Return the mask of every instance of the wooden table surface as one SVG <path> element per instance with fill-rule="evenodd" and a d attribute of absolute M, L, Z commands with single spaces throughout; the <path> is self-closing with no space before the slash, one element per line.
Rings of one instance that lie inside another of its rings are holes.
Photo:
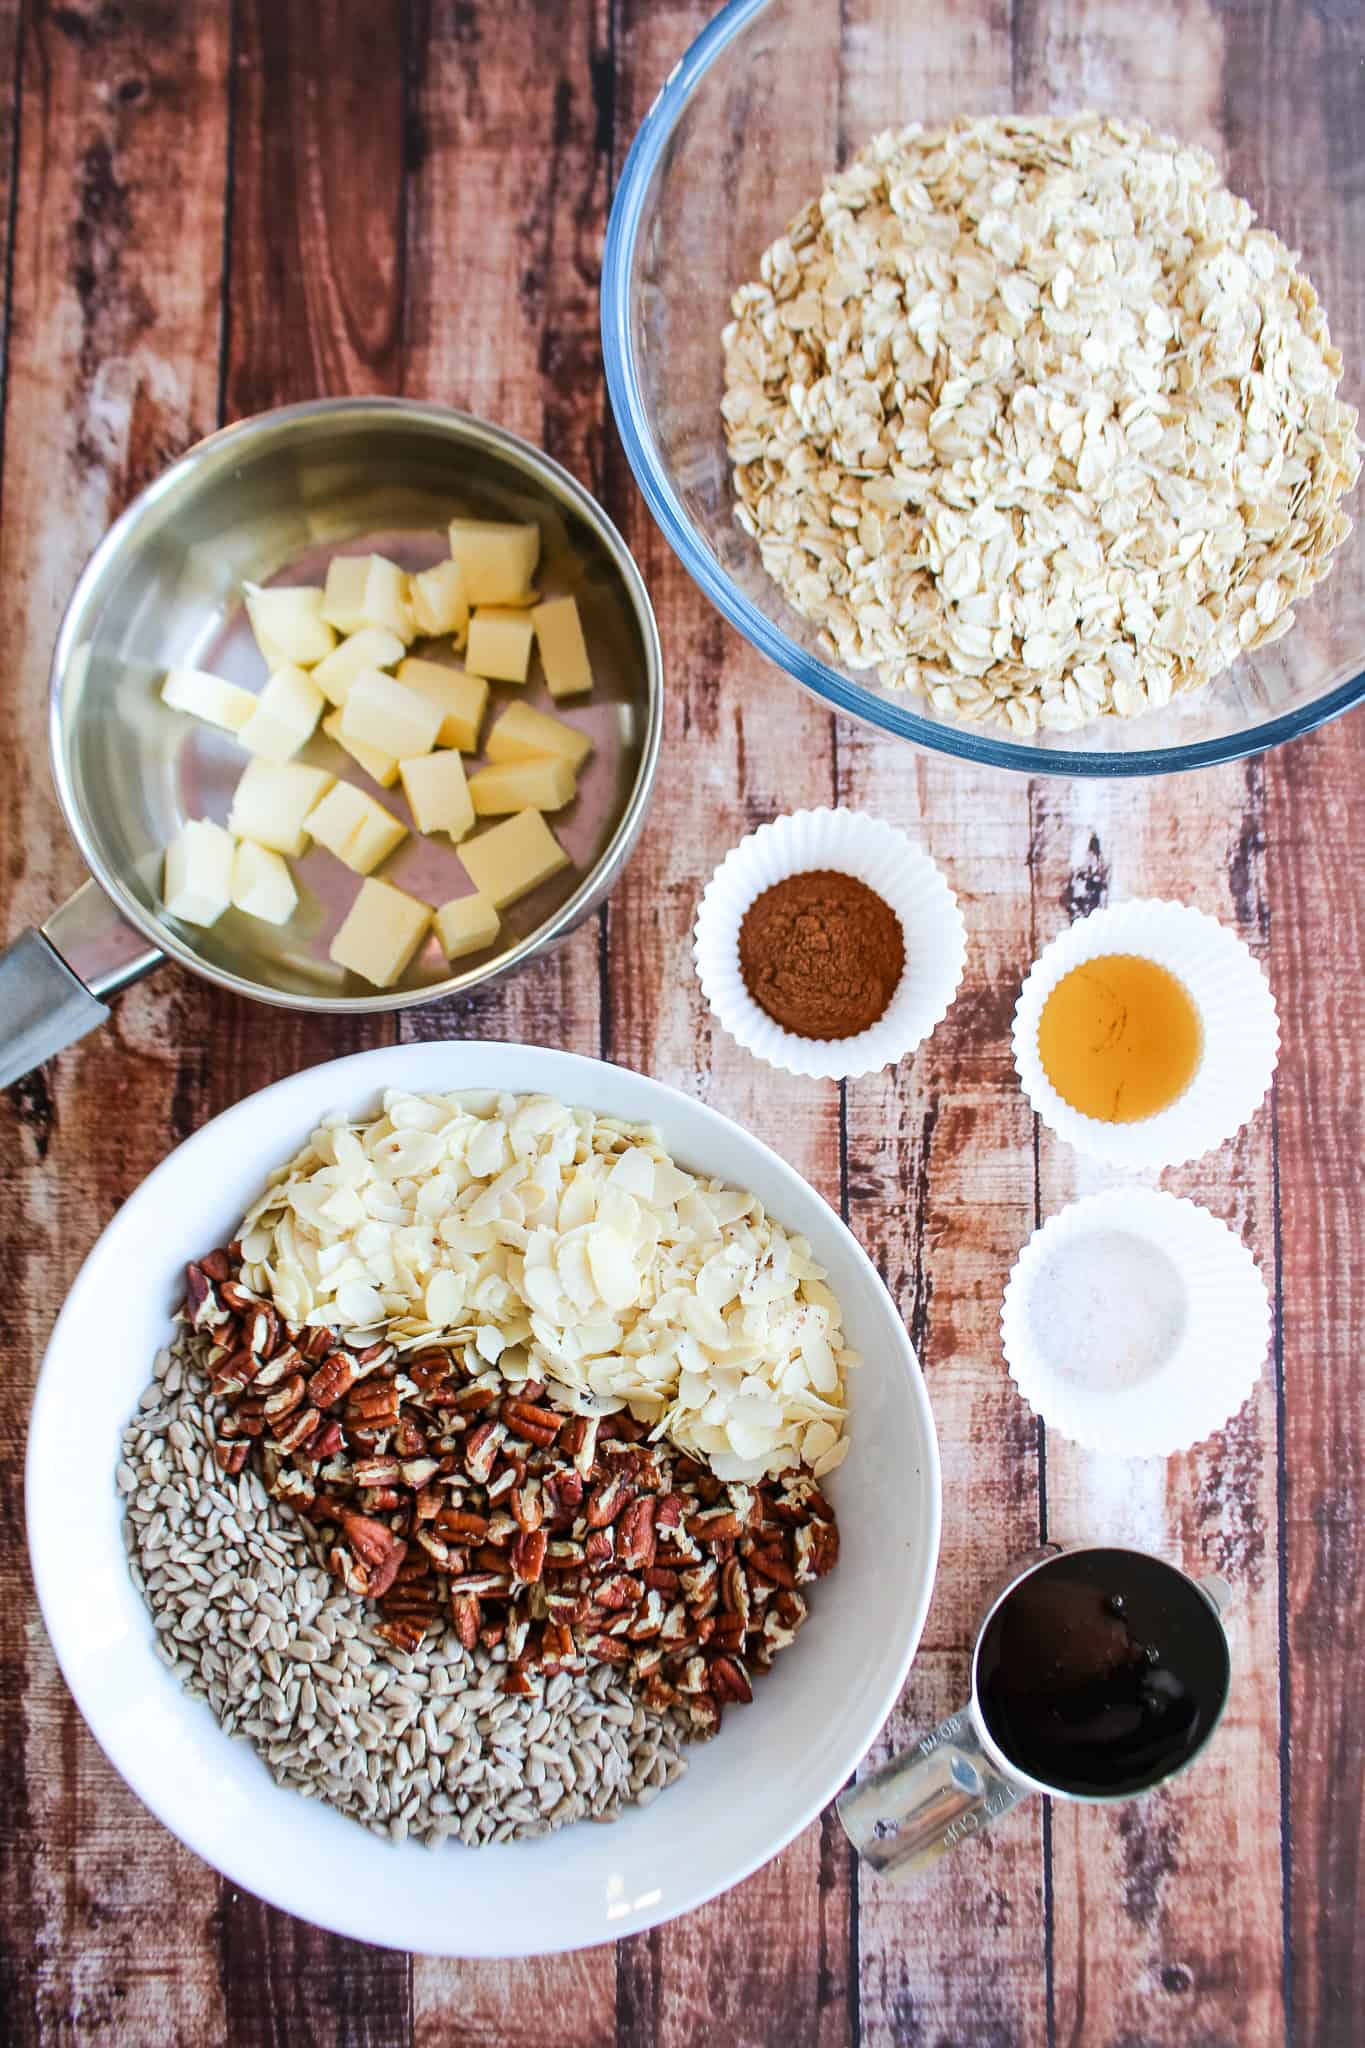
<path fill-rule="evenodd" d="M 197 0 L 0 0 L 0 229 L 7 243 L 0 577 L 0 834 L 9 931 L 40 920 L 82 877 L 50 788 L 43 731 L 46 667 L 58 616 L 84 558 L 129 496 L 216 423 L 318 393 L 406 393 L 465 405 L 543 444 L 599 494 L 635 549 L 658 610 L 670 682 L 664 760 L 646 837 L 607 908 L 548 961 L 481 999 L 391 1019 L 308 1019 L 231 1000 L 171 968 L 126 995 L 107 1029 L 9 1093 L 4 1144 L 6 1361 L 0 1388 L 0 2041 L 9 2042 L 481 2044 L 501 2048 L 708 2044 L 1343 2043 L 1365 2037 L 1361 1688 L 1365 1586 L 1361 1108 L 1365 1030 L 1365 713 L 1264 758 L 1185 778 L 1102 786 L 979 773 L 831 720 L 764 664 L 707 608 L 644 512 L 609 423 L 599 352 L 596 278 L 614 175 L 652 95 L 709 10 L 692 0 Z M 1050 1536 L 1106 1534 L 1224 1573 L 1236 1588 L 1234 1695 L 1218 1741 L 1181 1783 L 1116 1811 L 1028 1804 L 924 1887 L 896 1892 L 859 1875 L 830 1816 L 726 1900 L 652 1933 L 561 1961 L 470 1965 L 381 1952 L 314 1931 L 221 1882 L 145 1813 L 101 1757 L 60 1680 L 36 1611 L 24 1547 L 21 1472 L 29 1394 L 55 1310 L 98 1230 L 166 1150 L 222 1107 L 285 1073 L 396 1036 L 527 1038 L 604 1056 L 694 1091 L 772 1141 L 841 1210 L 878 1262 L 919 1346 L 938 1419 L 946 1487 L 942 1564 L 924 1642 L 886 1740 L 897 1742 L 959 1701 L 973 1610 L 1001 1565 Z M 1224 918 L 1269 970 L 1286 1041 L 1273 1097 L 1235 1143 L 1164 1183 L 1200 1199 L 1247 1237 L 1283 1302 L 1273 1357 L 1249 1405 L 1220 1436 L 1166 1465 L 1098 1461 L 1036 1426 L 1002 1369 L 995 1317 L 1016 1248 L 1081 1185 L 1076 1158 L 1038 1132 L 1011 1075 L 1009 1015 L 1028 961 L 1070 917 L 1107 900 L 1167 891 Z M 738 835 L 779 810 L 837 800 L 913 825 L 951 876 L 971 930 L 966 984 L 946 1023 L 902 1070 L 841 1088 L 773 1075 L 712 1030 L 688 968 L 687 932 L 704 877 Z M 1284 117 L 1297 121 L 1365 51 L 1358 7 L 1290 0 L 1275 15 Z M 1048 76 L 1084 98 L 1078 2 L 1049 10 Z M 945 35 L 999 34 L 998 0 L 943 0 Z M 1192 24 L 1225 15 L 1234 62 L 1238 6 L 1190 0 Z M 1012 13 L 1016 38 L 1039 37 L 1039 7 Z M 1365 162 L 1360 133 L 1341 135 L 1343 161 Z"/>

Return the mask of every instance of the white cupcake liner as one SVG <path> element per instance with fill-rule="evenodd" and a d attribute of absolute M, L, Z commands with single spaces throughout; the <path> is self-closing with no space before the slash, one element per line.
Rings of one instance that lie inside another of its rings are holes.
<path fill-rule="evenodd" d="M 1222 924 L 1196 909 L 1164 900 L 1136 900 L 1099 910 L 1073 924 L 1047 947 L 1025 979 L 1014 1016 L 1013 1053 L 1023 1090 L 1042 1121 L 1077 1150 L 1113 1166 L 1132 1169 L 1160 1168 L 1188 1162 L 1218 1147 L 1250 1119 L 1267 1093 L 1278 1057 L 1277 1010 L 1266 978 L 1244 944 Z M 1171 1107 L 1134 1123 L 1109 1123 L 1083 1114 L 1064 1101 L 1045 1073 L 1038 1052 L 1038 1029 L 1045 1001 L 1057 983 L 1076 966 L 1098 956 L 1119 953 L 1140 955 L 1167 968 L 1186 987 L 1200 1015 L 1204 1041 L 1199 1065 L 1188 1087 Z"/>
<path fill-rule="evenodd" d="M 803 1076 L 842 1079 L 868 1074 L 894 1064 L 925 1040 L 948 1011 L 962 977 L 966 953 L 966 928 L 953 893 L 932 859 L 900 830 L 865 813 L 824 808 L 782 816 L 747 836 L 728 854 L 703 892 L 695 928 L 693 953 L 705 998 L 721 1025 L 746 1050 L 778 1069 Z M 907 967 L 884 1015 L 868 1030 L 840 1040 L 810 1040 L 782 1029 L 750 996 L 739 969 L 739 930 L 745 913 L 760 894 L 787 876 L 820 868 L 846 873 L 866 883 L 894 909 L 903 927 Z"/>
<path fill-rule="evenodd" d="M 1169 1456 L 1217 1432 L 1241 1409 L 1259 1377 L 1270 1343 L 1271 1315 L 1267 1288 L 1254 1258 L 1234 1232 L 1205 1209 L 1163 1191 L 1133 1188 L 1107 1191 L 1073 1203 L 1035 1231 L 1010 1273 L 1001 1309 L 1002 1348 L 1011 1374 L 1027 1403 L 1053 1428 L 1089 1450 L 1134 1457 Z"/>

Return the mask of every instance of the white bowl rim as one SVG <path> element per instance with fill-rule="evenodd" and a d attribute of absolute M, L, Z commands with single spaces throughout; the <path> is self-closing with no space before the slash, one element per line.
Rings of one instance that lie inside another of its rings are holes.
<path fill-rule="evenodd" d="M 566 1899 L 559 1930 L 549 1940 L 519 1922 L 473 1931 L 462 1923 L 458 1938 L 421 1943 L 420 1953 L 493 1957 L 559 1953 L 639 1932 L 693 1910 L 746 1878 L 786 1847 L 830 1802 L 871 1746 L 899 1696 L 919 1644 L 936 1574 L 941 1530 L 941 1472 L 936 1432 L 924 1378 L 899 1312 L 865 1250 L 817 1190 L 743 1125 L 665 1083 L 587 1056 L 499 1041 L 446 1040 L 378 1047 L 302 1070 L 244 1098 L 182 1141 L 134 1190 L 91 1248 L 56 1322 L 35 1387 L 26 1458 L 26 1505 L 30 1558 L 39 1605 L 59 1666 L 91 1733 L 121 1777 L 170 1832 L 228 1879 L 278 1907 L 352 1939 L 407 1950 L 402 1887 L 364 1891 L 358 1899 L 292 1878 L 286 1871 L 252 1856 L 250 1839 L 229 1852 L 206 1850 L 192 1801 L 172 1796 L 156 1776 L 153 1757 L 110 1725 L 110 1705 L 72 1667 L 79 1602 L 53 1548 L 59 1503 L 44 1492 L 44 1463 L 65 1427 L 61 1403 L 70 1391 L 70 1372 L 60 1364 L 65 1348 L 153 1207 L 160 1189 L 202 1162 L 208 1174 L 237 1131 L 267 1101 L 277 1112 L 271 1127 L 288 1134 L 337 1105 L 371 1100 L 383 1088 L 485 1088 L 550 1092 L 632 1120 L 664 1122 L 669 1112 L 731 1134 L 792 1197 L 797 1210 L 813 1199 L 827 1216 L 829 1232 L 884 1305 L 888 1336 L 900 1331 L 901 1382 L 924 1453 L 917 1492 L 928 1541 L 901 1577 L 900 1602 L 879 1686 L 835 1712 L 843 1730 L 834 1762 L 758 1844 L 680 1872 L 665 1904 L 659 1891 L 629 1908 L 590 1911 L 582 1900 Z M 299 1801 L 303 1819 L 316 1814 L 347 1831 L 338 1844 L 375 1842 L 366 1831 L 315 1803 Z M 208 1714 L 152 1655 L 149 1629 L 146 1660 L 187 1714 Z M 546 1842 L 479 1850 L 476 1876 L 492 1875 L 494 1859 L 527 1856 Z M 429 1859 L 434 1853 L 409 1843 L 399 1852 Z M 444 1078 L 438 1071 L 443 1059 L 460 1066 Z M 571 1828 L 547 1840 L 561 1843 L 580 1831 Z M 232 1740 L 210 1727 L 211 1742 Z M 670 1798 L 686 1799 L 686 1781 Z M 262 1158 L 258 1174 L 278 1162 Z M 461 1853 L 448 1844 L 436 1856 Z"/>

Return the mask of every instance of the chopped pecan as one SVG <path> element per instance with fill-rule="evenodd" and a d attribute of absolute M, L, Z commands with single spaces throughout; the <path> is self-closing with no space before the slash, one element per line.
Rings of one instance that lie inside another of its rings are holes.
<path fill-rule="evenodd" d="M 653 1495 L 643 1495 L 632 1502 L 622 1511 L 616 1530 L 616 1554 L 621 1563 L 630 1570 L 648 1568 L 653 1562 L 656 1546 L 654 1527 L 657 1502 Z"/>
<path fill-rule="evenodd" d="M 453 1591 L 450 1597 L 450 1607 L 453 1628 L 458 1640 L 466 1650 L 473 1650 L 477 1644 L 481 1621 L 481 1609 L 478 1597 L 473 1592 Z"/>
<path fill-rule="evenodd" d="M 543 1528 L 520 1532 L 512 1543 L 510 1555 L 513 1572 L 518 1581 L 529 1584 L 538 1582 L 542 1575 L 548 1540 Z"/>
<path fill-rule="evenodd" d="M 748 1705 L 752 1700 L 752 1686 L 743 1662 L 734 1654 L 723 1654 L 713 1657 L 709 1666 L 711 1689 L 719 1699 Z"/>
<path fill-rule="evenodd" d="M 629 1494 L 629 1483 L 624 1474 L 618 1474 L 597 1484 L 588 1495 L 585 1512 L 587 1524 L 590 1529 L 602 1527 L 613 1521 L 626 1504 Z"/>

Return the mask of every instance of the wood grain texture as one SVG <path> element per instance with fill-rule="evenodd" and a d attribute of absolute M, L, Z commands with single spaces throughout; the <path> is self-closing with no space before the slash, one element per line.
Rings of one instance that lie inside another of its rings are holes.
<path fill-rule="evenodd" d="M 1267 766 L 1267 875 L 1272 900 L 1271 965 L 1277 989 L 1293 993 L 1277 1086 L 1285 1483 L 1283 1511 L 1285 1606 L 1283 1639 L 1289 1770 L 1286 1792 L 1290 1827 L 1288 2003 L 1293 2040 L 1318 2047 L 1357 2039 L 1365 1997 L 1365 1927 L 1360 1904 L 1365 1857 L 1365 1759 L 1351 1707 L 1365 1655 L 1365 1548 L 1358 1486 L 1365 1450 L 1359 1380 L 1365 1310 L 1359 1242 L 1361 1207 L 1361 1103 L 1365 1096 L 1365 926 L 1360 887 L 1359 794 L 1365 767 L 1365 726 L 1358 717 L 1287 750 Z"/>
<path fill-rule="evenodd" d="M 12 1213 L 0 1242 L 11 1338 L 0 1423 L 0 2041 L 419 2048 L 850 2048 L 1347 2044 L 1358 2038 L 1365 1985 L 1360 1895 L 1365 1744 L 1349 1711 L 1362 1661 L 1360 1174 L 1365 1000 L 1360 717 L 1252 766 L 1145 785 L 1056 784 L 974 772 L 833 722 L 750 651 L 705 604 L 648 519 L 607 419 L 595 299 L 611 182 L 655 90 L 712 10 L 705 0 L 234 0 L 0 4 L 0 235 L 15 172 L 0 496 L 0 746 L 12 767 L 0 829 L 10 929 L 39 918 L 80 879 L 39 751 L 47 646 L 81 560 L 132 491 L 216 420 L 327 391 L 410 392 L 482 412 L 545 446 L 601 497 L 635 551 L 658 611 L 669 687 L 664 759 L 646 835 L 612 902 L 546 961 L 486 994 L 391 1020 L 305 1019 L 224 998 L 171 969 L 121 999 L 110 1028 L 8 1096 L 2 1174 Z M 859 1879 L 830 1815 L 725 1900 L 668 1927 L 568 1959 L 492 1964 L 411 1959 L 332 1938 L 220 1883 L 146 1816 L 96 1752 L 57 1673 L 37 1617 L 23 1551 L 21 1473 L 26 1408 L 52 1311 L 99 1227 L 170 1145 L 227 1103 L 290 1070 L 399 1036 L 523 1038 L 610 1057 L 701 1096 L 765 1137 L 843 1211 L 881 1268 L 923 1358 L 944 1452 L 944 1556 L 924 1642 L 878 1757 L 961 1702 L 974 1614 L 997 1571 L 1047 1536 L 1101 1533 L 1144 1543 L 1233 1581 L 1236 1683 L 1225 1729 L 1186 1781 L 1119 1813 L 1032 1804 L 914 1890 Z M 1222 1214 L 1283 1284 L 1281 1344 L 1250 1404 L 1220 1437 L 1164 1467 L 1091 1459 L 1037 1426 L 999 1361 L 1001 1284 L 1035 1221 L 1104 1179 L 1034 1129 L 1008 1058 L 1010 1011 L 1028 961 L 1071 916 L 1136 892 L 1191 899 L 1241 932 L 1273 977 L 1286 1041 L 1274 1100 L 1232 1146 L 1163 1180 Z M 1115 83 L 1222 157 L 1245 190 L 1288 193 L 1288 221 L 1364 332 L 1365 270 L 1326 246 L 1295 153 L 1326 132 L 1344 168 L 1365 161 L 1352 69 L 1365 57 L 1360 11 L 1329 0 L 1284 5 L 1252 40 L 1240 0 L 1181 0 L 1179 38 L 1153 39 L 1127 0 L 956 0 L 906 38 L 902 64 L 871 72 L 859 0 L 843 0 L 845 82 L 793 70 L 751 105 L 722 244 L 735 272 L 774 167 L 762 141 L 794 123 L 820 160 L 859 142 L 864 126 L 957 102 L 968 66 L 994 103 L 1071 104 Z M 773 813 L 836 800 L 875 810 L 923 839 L 959 891 L 971 938 L 962 995 L 930 1043 L 894 1075 L 806 1087 L 748 1060 L 714 1027 L 690 973 L 689 932 L 701 887 L 727 846 Z"/>
<path fill-rule="evenodd" d="M 10 929 L 39 920 L 83 877 L 51 795 L 42 736 L 47 663 L 55 625 L 84 558 L 128 496 L 214 422 L 226 120 L 226 36 L 193 6 L 166 3 L 136 18 L 98 6 L 27 7 L 23 24 L 0 512 L 0 656 L 7 685 L 0 702 L 0 735 L 9 775 L 0 821 Z M 212 1942 L 217 1881 L 139 1808 L 84 1730 L 37 1618 L 22 1539 L 22 1457 L 30 1391 L 53 1314 L 98 1228 L 165 1151 L 182 1057 L 173 978 L 160 991 L 124 1009 L 112 1031 L 67 1054 L 11 1094 L 5 1108 L 6 1183 L 13 1214 L 1 1253 L 11 1306 L 9 1366 L 0 1383 L 0 1636 L 5 1712 L 0 1718 L 0 2035 L 7 2041 L 214 2038 L 224 2016 Z M 158 1941 L 171 1900 L 182 1939 Z M 184 165 L 184 183 L 164 179 L 168 160 Z M 12 41 L 0 61 L 5 80 L 13 77 Z M 156 1003 L 161 1021 L 141 1036 Z"/>

